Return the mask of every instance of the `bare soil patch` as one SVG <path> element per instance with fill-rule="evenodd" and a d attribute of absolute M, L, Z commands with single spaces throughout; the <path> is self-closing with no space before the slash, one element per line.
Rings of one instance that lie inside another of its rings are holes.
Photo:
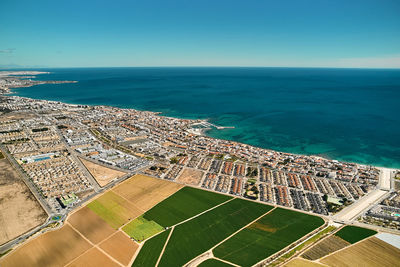
<path fill-rule="evenodd" d="M 116 260 L 125 265 L 128 265 L 139 246 L 127 236 L 122 232 L 120 231 L 115 234 L 100 244 L 100 248 L 102 249 Z"/>
<path fill-rule="evenodd" d="M 34 114 L 30 112 L 26 112 L 22 111 L 23 112 L 12 112 L 4 114 L 1 115 L 0 121 L 18 120 L 23 119 L 29 119 L 38 117 Z"/>
<path fill-rule="evenodd" d="M 149 210 L 152 207 L 161 201 L 165 199 L 184 186 L 179 184 L 143 175 L 136 175 L 131 178 L 125 181 L 121 184 L 117 186 L 112 190 L 116 193 L 127 199 L 137 207 L 145 211 Z"/>
<path fill-rule="evenodd" d="M 93 243 L 96 244 L 102 241 L 111 235 L 116 231 L 109 226 L 106 222 L 94 213 L 94 212 L 85 206 L 78 211 L 73 214 L 68 218 L 68 222 L 76 229 L 88 239 Z"/>
<path fill-rule="evenodd" d="M 279 229 L 274 228 L 262 223 L 256 222 L 255 222 L 246 228 L 251 229 L 256 229 L 261 230 L 266 232 L 270 232 L 273 233 L 277 231 Z"/>
<path fill-rule="evenodd" d="M 320 242 L 302 254 L 302 257 L 309 260 L 315 260 L 323 257 L 338 250 L 350 245 L 350 243 L 344 240 L 339 237 L 333 235 L 329 237 Z"/>
<path fill-rule="evenodd" d="M 375 237 L 372 237 L 338 252 L 323 259 L 320 261 L 323 263 L 333 267 L 338 266 L 342 267 L 347 266 L 366 266 L 364 267 L 373 266 L 399 266 L 400 260 L 400 249 L 397 248 Z"/>
<path fill-rule="evenodd" d="M 115 262 L 111 260 L 111 259 L 98 249 L 94 247 L 93 247 L 86 253 L 82 255 L 66 266 L 71 267 L 83 267 L 81 266 L 90 267 L 99 267 L 97 266 L 106 267 L 113 267 L 120 266 Z"/>
<path fill-rule="evenodd" d="M 125 175 L 125 173 L 120 171 L 119 171 L 99 165 L 87 160 L 80 158 L 81 161 L 88 170 L 96 180 L 101 187 L 105 186 L 113 180 L 117 178 L 119 178 Z"/>
<path fill-rule="evenodd" d="M 178 178 L 178 181 L 184 183 L 184 184 L 195 185 L 195 186 L 199 185 L 199 184 L 204 173 L 202 171 L 191 169 L 185 168 L 182 173 Z"/>
<path fill-rule="evenodd" d="M 29 189 L 20 178 L 18 173 L 11 165 L 7 159 L 1 159 L 0 162 L 0 245 L 11 240 L 45 222 L 47 215 Z"/>
<path fill-rule="evenodd" d="M 26 243 L 12 252 L 0 259 L 0 266 L 16 267 L 25 266 L 36 266 L 40 267 L 45 266 L 62 266 L 66 264 L 83 253 L 92 246 L 68 225 L 64 225 L 61 229 L 46 233 Z"/>

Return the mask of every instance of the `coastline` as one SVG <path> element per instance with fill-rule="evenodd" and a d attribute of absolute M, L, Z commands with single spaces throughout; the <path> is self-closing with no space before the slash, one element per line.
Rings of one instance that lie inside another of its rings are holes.
<path fill-rule="evenodd" d="M 92 104 L 78 103 L 74 102 L 66 101 L 51 100 L 19 96 L 17 91 L 12 89 L 16 89 L 26 87 L 31 87 L 37 85 L 47 84 L 68 83 L 76 83 L 79 81 L 44 81 L 43 83 L 39 83 L 26 86 L 10 87 L 8 91 L 3 95 L 14 96 L 18 96 L 18 97 L 36 100 L 43 100 L 51 102 L 57 102 L 74 105 L 89 106 L 95 107 L 98 106 L 132 110 L 135 110 L 145 112 L 149 112 L 156 115 L 175 119 L 191 121 L 193 125 L 197 123 L 205 122 L 209 123 L 210 118 L 183 118 L 177 115 L 170 115 L 166 113 L 168 112 L 154 111 L 133 107 L 121 107 L 113 105 Z M 288 155 L 303 156 L 309 156 L 322 159 L 339 162 L 357 164 L 362 166 L 366 166 L 384 168 L 394 169 L 396 170 L 400 168 L 375 163 L 371 164 L 367 164 L 362 162 L 349 160 L 342 160 L 327 156 L 319 154 L 309 153 L 297 153 L 289 151 L 279 150 L 243 142 L 231 139 L 227 139 L 215 137 L 207 133 L 215 129 L 209 128 L 203 128 L 201 129 L 196 129 L 196 131 L 191 132 L 192 134 L 199 135 L 218 140 L 225 140 L 248 146 L 264 149 L 268 151 L 272 151 L 277 152 Z M 224 130 L 222 126 L 220 130 L 217 125 L 213 125 L 219 131 Z M 43 72 L 40 74 L 47 74 L 52 72 Z M 228 128 L 234 127 L 233 125 Z"/>
<path fill-rule="evenodd" d="M 360 166 L 376 168 L 381 170 L 386 169 L 394 171 L 400 171 L 400 168 L 395 168 L 377 165 L 369 164 L 364 164 L 357 162 L 347 161 L 343 161 L 326 157 L 320 155 L 310 154 L 301 154 L 289 152 L 279 151 L 267 148 L 260 147 L 237 141 L 233 140 L 227 140 L 213 137 L 206 134 L 211 128 L 201 129 L 201 133 L 199 135 L 216 140 L 220 140 L 233 142 L 237 144 L 253 147 L 260 149 L 267 150 L 265 151 L 280 153 L 285 155 L 302 156 L 313 157 L 313 158 L 326 160 L 336 162 L 348 164 L 355 164 Z M 134 108 L 123 108 L 107 105 L 95 105 L 75 103 L 71 103 L 59 101 L 41 99 L 37 99 L 12 95 L 24 99 L 37 100 L 57 103 L 61 103 L 69 105 L 82 106 L 98 107 L 113 108 L 146 112 L 159 116 L 161 116 L 172 119 L 191 121 L 194 123 L 198 123 L 200 121 L 207 121 L 207 119 L 186 119 L 170 116 L 165 115 L 161 112 L 157 112 L 146 110 L 142 110 Z M 3 95 L 9 95 L 8 93 Z"/>

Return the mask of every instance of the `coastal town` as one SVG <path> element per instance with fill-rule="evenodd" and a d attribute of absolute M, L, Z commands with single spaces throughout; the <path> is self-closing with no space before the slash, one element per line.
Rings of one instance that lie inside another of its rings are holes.
<path fill-rule="evenodd" d="M 52 101 L 30 99 L 9 94 L 12 88 L 37 85 L 42 83 L 32 79 L 40 72 L 8 72 L 0 75 L 0 149 L 24 178 L 27 184 L 49 216 L 64 217 L 80 204 L 126 179 L 136 172 L 181 184 L 302 211 L 328 217 L 337 222 L 354 221 L 399 230 L 400 210 L 398 178 L 400 174 L 370 166 L 336 161 L 316 156 L 298 155 L 260 148 L 236 142 L 211 138 L 205 135 L 205 131 L 211 127 L 221 127 L 202 120 L 190 120 L 167 117 L 155 112 L 104 106 L 75 105 Z M 354 215 L 343 214 L 347 209 L 367 201 Z M 101 178 L 97 173 L 99 169 L 111 174 Z"/>

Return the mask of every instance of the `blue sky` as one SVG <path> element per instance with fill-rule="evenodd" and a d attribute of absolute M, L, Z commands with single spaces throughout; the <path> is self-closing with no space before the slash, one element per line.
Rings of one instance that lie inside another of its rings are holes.
<path fill-rule="evenodd" d="M 120 0 L 108 1 L 97 0 L 63 1 L 1 0 L 0 5 L 0 65 L 64 67 L 139 66 L 249 66 L 336 67 L 400 67 L 400 0 L 394 0 L 345 0 L 273 0 L 245 0 L 241 1 L 229 0 L 186 0 L 178 1 L 162 0 L 124 1 Z"/>

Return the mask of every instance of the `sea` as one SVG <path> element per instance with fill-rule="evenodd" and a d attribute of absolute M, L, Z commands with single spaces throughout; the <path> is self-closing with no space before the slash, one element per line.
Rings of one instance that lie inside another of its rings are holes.
<path fill-rule="evenodd" d="M 79 83 L 38 85 L 33 87 L 13 89 L 13 95 L 33 98 L 59 101 L 68 103 L 92 105 L 104 105 L 160 112 L 164 115 L 180 118 L 199 119 L 207 119 L 218 126 L 233 126 L 234 128 L 221 130 L 213 129 L 205 133 L 211 137 L 232 140 L 274 150 L 298 154 L 316 155 L 337 160 L 393 168 L 400 168 L 400 70 L 391 69 L 339 69 L 317 68 L 260 68 L 218 67 L 157 67 L 138 68 L 75 68 L 37 69 L 52 72 L 36 76 L 40 80 L 75 80 Z"/>

